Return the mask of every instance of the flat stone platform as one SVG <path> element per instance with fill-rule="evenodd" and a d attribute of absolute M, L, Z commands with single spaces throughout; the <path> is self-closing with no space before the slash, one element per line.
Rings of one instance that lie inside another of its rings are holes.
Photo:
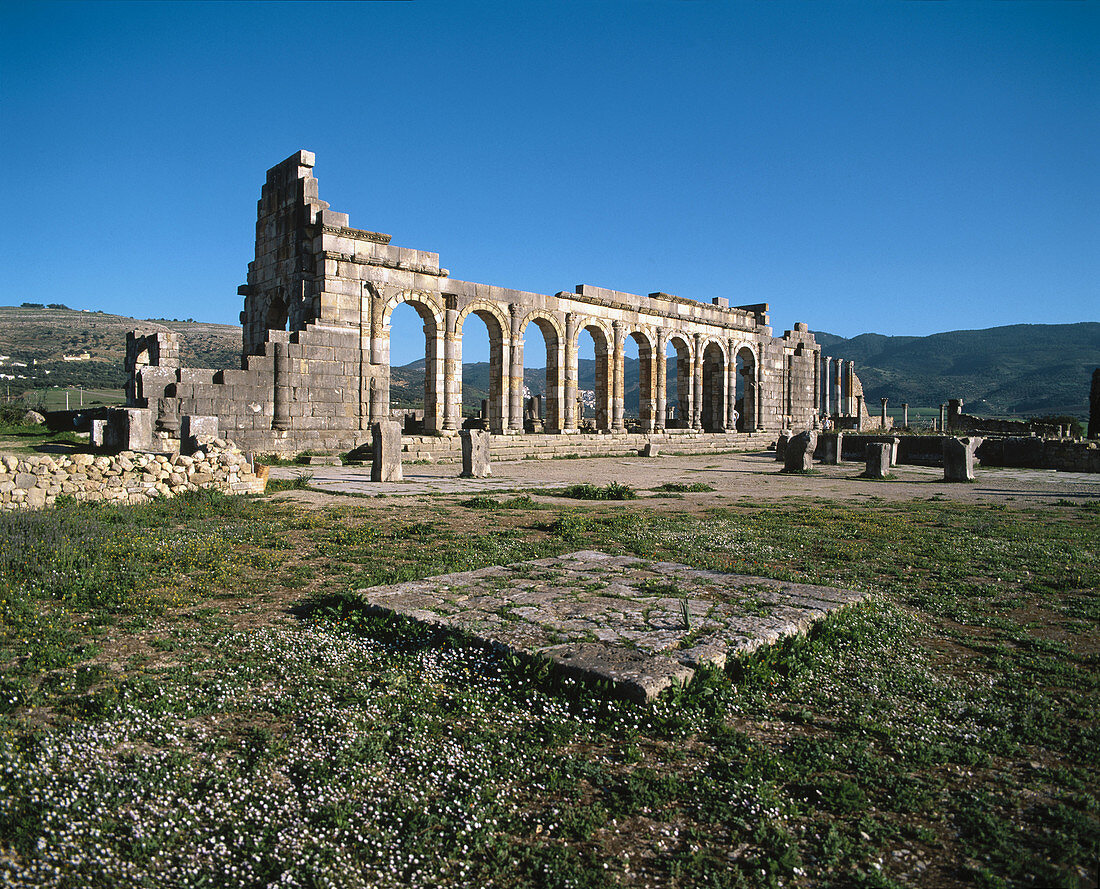
<path fill-rule="evenodd" d="M 853 591 L 695 569 L 684 565 L 582 550 L 566 555 L 434 577 L 390 586 L 362 589 L 356 592 L 373 608 L 456 630 L 522 655 L 547 657 L 566 674 L 608 681 L 618 695 L 639 702 L 651 700 L 674 683 L 686 683 L 701 664 L 724 665 L 727 659 L 806 630 L 812 622 L 865 596 Z"/>

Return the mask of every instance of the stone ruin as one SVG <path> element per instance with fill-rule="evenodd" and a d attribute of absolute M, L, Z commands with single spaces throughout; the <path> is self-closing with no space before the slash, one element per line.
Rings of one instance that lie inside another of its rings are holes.
<path fill-rule="evenodd" d="M 826 357 L 804 323 L 773 337 L 766 303 L 730 307 L 725 297 L 707 304 L 661 292 L 640 295 L 584 285 L 549 296 L 452 279 L 436 253 L 395 246 L 387 234 L 350 227 L 348 214 L 333 211 L 319 197 L 313 153 L 301 150 L 268 171 L 258 204 L 255 255 L 240 293 L 244 298 L 241 368 L 214 370 L 182 368 L 175 333 L 134 330 L 127 340 L 128 406 L 154 410 L 156 431 L 177 436 L 180 416 L 215 415 L 224 434 L 252 452 L 289 454 L 305 450 L 349 450 L 370 441 L 372 424 L 390 420 L 390 318 L 398 304 L 410 304 L 423 320 L 425 367 L 423 432 L 453 437 L 469 423 L 462 415 L 462 335 L 467 320 L 474 314 L 489 328 L 491 382 L 483 422 L 492 435 L 570 435 L 582 429 L 583 412 L 578 387 L 578 340 L 585 332 L 593 338 L 596 359 L 595 428 L 603 435 L 747 435 L 817 427 L 824 416 L 844 427 L 863 428 L 867 415 L 854 364 Z M 545 393 L 534 403 L 524 402 L 524 336 L 532 324 L 541 331 L 546 347 Z M 637 418 L 625 416 L 624 349 L 628 337 L 638 345 L 641 393 Z M 669 404 L 666 353 L 670 344 L 675 352 L 675 404 Z"/>

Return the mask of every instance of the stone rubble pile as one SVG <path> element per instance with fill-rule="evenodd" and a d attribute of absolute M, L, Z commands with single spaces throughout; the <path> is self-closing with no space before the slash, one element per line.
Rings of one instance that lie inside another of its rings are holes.
<path fill-rule="evenodd" d="M 79 500 L 136 503 L 200 489 L 212 489 L 234 494 L 263 492 L 265 480 L 257 476 L 245 455 L 233 443 L 215 437 L 190 456 L 153 454 L 124 451 L 116 455 L 70 454 L 42 454 L 0 457 L 0 509 L 40 508 L 53 504 L 62 494 Z"/>

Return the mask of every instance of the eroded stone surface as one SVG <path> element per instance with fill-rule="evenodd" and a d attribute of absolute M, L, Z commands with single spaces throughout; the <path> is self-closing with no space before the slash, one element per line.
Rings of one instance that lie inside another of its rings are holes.
<path fill-rule="evenodd" d="M 609 681 L 620 695 L 635 701 L 651 700 L 671 684 L 687 682 L 701 663 L 724 665 L 726 659 L 807 629 L 813 621 L 864 596 L 854 591 L 703 570 L 631 556 L 611 556 L 597 551 L 580 551 L 562 556 L 482 569 L 357 591 L 370 605 L 431 624 L 450 627 L 517 652 L 548 657 L 565 672 Z"/>

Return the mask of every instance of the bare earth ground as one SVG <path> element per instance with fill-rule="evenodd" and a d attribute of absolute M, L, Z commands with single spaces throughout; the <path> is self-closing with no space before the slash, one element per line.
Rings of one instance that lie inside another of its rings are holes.
<path fill-rule="evenodd" d="M 945 483 L 939 467 L 901 465 L 894 468 L 895 479 L 882 481 L 860 479 L 863 464 L 847 463 L 836 466 L 816 465 L 812 475 L 784 475 L 771 453 L 748 454 L 603 458 L 494 462 L 489 479 L 459 479 L 460 467 L 454 464 L 406 465 L 402 483 L 371 483 L 369 467 L 272 467 L 269 477 L 288 480 L 304 473 L 311 476 L 308 490 L 298 490 L 279 495 L 300 502 L 321 505 L 344 499 L 335 495 L 374 496 L 495 493 L 503 491 L 529 490 L 539 499 L 537 488 L 559 488 L 583 482 L 603 486 L 615 481 L 637 489 L 648 507 L 658 507 L 662 501 L 646 490 L 670 483 L 705 483 L 716 490 L 692 495 L 691 499 L 666 501 L 676 510 L 706 510 L 729 500 L 805 498 L 847 502 L 945 499 L 966 503 L 995 503 L 1029 507 L 1063 500 L 1081 504 L 1100 498 L 1100 475 L 1029 469 L 977 468 L 974 483 Z"/>

